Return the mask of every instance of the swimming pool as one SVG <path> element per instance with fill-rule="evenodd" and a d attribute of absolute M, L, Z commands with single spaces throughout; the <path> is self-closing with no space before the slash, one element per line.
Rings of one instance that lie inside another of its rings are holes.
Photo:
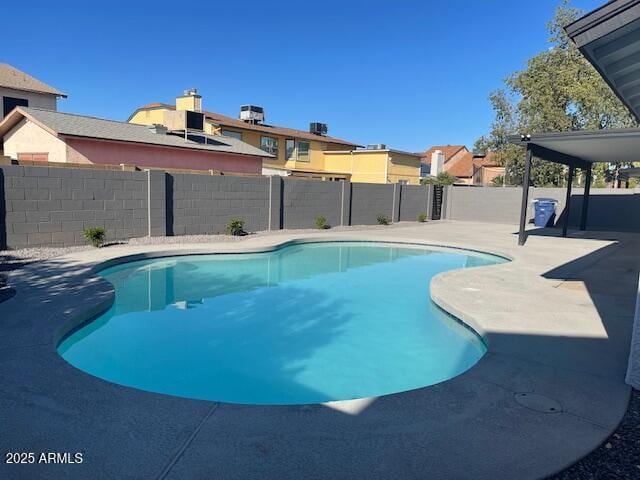
<path fill-rule="evenodd" d="M 102 270 L 99 274 L 115 286 L 115 302 L 109 310 L 67 335 L 58 346 L 59 353 L 73 366 L 103 379 L 139 389 L 191 398 L 250 404 L 303 404 L 377 396 L 433 385 L 453 377 L 473 366 L 487 350 L 476 334 L 435 306 L 429 296 L 429 281 L 434 275 L 449 270 L 505 262 L 502 258 L 473 252 L 400 245 L 357 242 L 328 242 L 292 245 L 267 253 L 174 256 L 126 263 Z"/>

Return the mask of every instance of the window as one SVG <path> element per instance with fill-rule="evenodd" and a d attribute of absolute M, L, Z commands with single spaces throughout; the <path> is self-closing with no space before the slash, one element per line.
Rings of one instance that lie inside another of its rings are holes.
<path fill-rule="evenodd" d="M 272 137 L 262 136 L 261 139 L 261 149 L 266 152 L 272 154 L 276 156 L 278 155 L 278 143 L 276 138 Z"/>
<path fill-rule="evenodd" d="M 36 161 L 47 162 L 48 160 L 48 153 L 17 153 L 17 157 L 18 161 Z"/>
<path fill-rule="evenodd" d="M 305 162 L 309 162 L 309 155 L 310 143 L 308 142 L 302 141 L 298 141 L 297 150 L 297 160 L 300 161 Z"/>
<path fill-rule="evenodd" d="M 239 140 L 242 140 L 242 133 L 237 131 L 223 129 L 222 128 L 221 133 L 223 136 L 235 138 Z"/>
<path fill-rule="evenodd" d="M 291 139 L 286 139 L 285 146 L 285 159 L 288 160 L 295 159 L 295 140 Z"/>
<path fill-rule="evenodd" d="M 3 97 L 3 117 L 10 113 L 15 107 L 20 106 L 28 107 L 28 100 L 19 98 L 7 97 Z"/>

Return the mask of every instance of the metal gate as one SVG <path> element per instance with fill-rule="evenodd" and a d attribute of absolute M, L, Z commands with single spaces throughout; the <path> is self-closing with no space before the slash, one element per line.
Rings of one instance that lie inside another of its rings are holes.
<path fill-rule="evenodd" d="M 433 185 L 433 194 L 432 211 L 431 220 L 440 220 L 441 218 L 442 207 L 443 195 L 443 191 L 444 187 L 441 185 Z"/>

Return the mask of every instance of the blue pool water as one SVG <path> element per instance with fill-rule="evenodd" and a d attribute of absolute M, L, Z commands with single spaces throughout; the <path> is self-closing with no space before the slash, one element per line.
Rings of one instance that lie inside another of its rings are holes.
<path fill-rule="evenodd" d="M 503 262 L 500 258 L 463 251 L 442 251 L 385 244 L 334 242 L 290 246 L 271 253 L 172 257 L 126 263 L 99 272 L 115 287 L 115 302 L 109 310 L 65 338 L 57 349 L 70 364 L 102 379 L 145 390 L 192 398 L 251 404 L 303 404 L 383 395 L 435 384 L 460 374 L 476 363 L 486 350 L 478 336 L 436 307 L 429 298 L 429 279 L 442 271 Z"/>

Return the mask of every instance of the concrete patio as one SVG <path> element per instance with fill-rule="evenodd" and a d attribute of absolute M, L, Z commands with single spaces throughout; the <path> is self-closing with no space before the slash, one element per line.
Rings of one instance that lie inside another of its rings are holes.
<path fill-rule="evenodd" d="M 532 231 L 525 246 L 518 248 L 516 228 L 507 225 L 446 221 L 308 233 L 280 232 L 217 244 L 116 246 L 58 257 L 26 266 L 8 277 L 17 294 L 0 305 L 0 448 L 4 452 L 84 452 L 82 464 L 0 465 L 0 478 L 158 478 L 177 479 L 424 478 L 539 479 L 563 469 L 596 448 L 615 429 L 626 410 L 630 389 L 624 382 L 637 286 L 639 234 L 579 232 L 561 239 L 554 230 Z M 123 256 L 197 252 L 237 252 L 270 250 L 287 241 L 320 239 L 396 241 L 462 247 L 507 255 L 514 261 L 488 267 L 447 272 L 435 278 L 430 287 L 433 300 L 485 336 L 489 352 L 468 372 L 435 386 L 357 402 L 300 406 L 250 406 L 198 401 L 149 393 L 105 382 L 71 367 L 56 353 L 56 342 L 73 326 L 104 310 L 112 302 L 113 289 L 90 270 L 96 264 Z"/>

